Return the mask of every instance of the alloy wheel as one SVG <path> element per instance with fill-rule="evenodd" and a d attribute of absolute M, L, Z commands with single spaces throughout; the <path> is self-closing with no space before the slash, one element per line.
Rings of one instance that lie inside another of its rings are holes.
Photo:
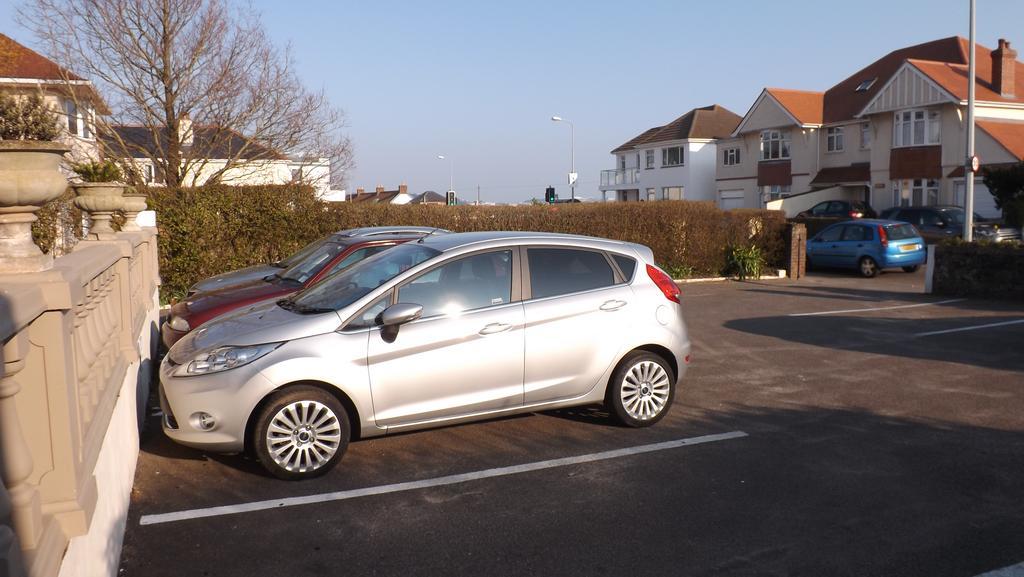
<path fill-rule="evenodd" d="M 342 441 L 341 426 L 333 410 L 320 402 L 309 400 L 303 400 L 290 403 L 282 407 L 272 418 L 266 432 L 265 441 L 268 452 L 276 464 L 287 471 L 302 473 L 314 471 L 326 465 L 338 451 Z"/>
<path fill-rule="evenodd" d="M 670 382 L 667 372 L 659 364 L 649 360 L 642 360 L 631 367 L 625 374 L 620 387 L 620 397 L 622 406 L 630 417 L 639 421 L 647 421 L 657 416 L 664 410 L 670 395 Z"/>

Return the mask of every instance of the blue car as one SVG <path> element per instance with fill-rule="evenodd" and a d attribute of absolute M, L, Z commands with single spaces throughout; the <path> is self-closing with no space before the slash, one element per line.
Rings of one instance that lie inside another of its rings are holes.
<path fill-rule="evenodd" d="M 901 267 L 905 272 L 914 272 L 925 262 L 927 253 L 925 242 L 915 227 L 908 223 L 890 220 L 863 219 L 838 223 L 821 231 L 807 242 L 807 266 L 851 268 L 857 269 L 865 277 L 875 277 L 881 269 Z"/>

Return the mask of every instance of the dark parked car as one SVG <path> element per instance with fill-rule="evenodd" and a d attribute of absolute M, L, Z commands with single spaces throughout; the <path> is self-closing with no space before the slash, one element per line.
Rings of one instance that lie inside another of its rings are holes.
<path fill-rule="evenodd" d="M 807 256 L 808 266 L 855 268 L 865 277 L 875 277 L 882 269 L 900 267 L 907 272 L 915 272 L 926 259 L 925 243 L 914 226 L 906 223 L 886 220 L 863 219 L 833 224 L 807 241 Z"/>
<path fill-rule="evenodd" d="M 379 234 L 366 237 L 361 236 L 333 235 L 326 239 L 300 261 L 291 267 L 260 279 L 211 291 L 197 293 L 172 306 L 169 317 L 161 329 L 162 343 L 169 348 L 186 334 L 214 317 L 245 306 L 267 300 L 283 298 L 314 284 L 332 274 L 345 269 L 379 252 L 408 241 L 423 238 L 423 234 Z"/>
<path fill-rule="evenodd" d="M 189 288 L 188 296 L 201 292 L 216 290 L 257 280 L 276 273 L 294 266 L 331 239 L 338 237 L 372 237 L 393 234 L 423 234 L 443 232 L 450 232 L 430 227 L 412 226 L 379 226 L 348 229 L 336 232 L 329 236 L 315 241 L 282 260 L 272 263 L 257 265 L 220 274 L 203 280 L 196 283 Z"/>
<path fill-rule="evenodd" d="M 881 218 L 907 222 L 914 225 L 921 233 L 927 243 L 934 244 L 946 238 L 962 238 L 965 210 L 957 206 L 927 206 L 925 207 L 894 207 L 883 211 Z M 975 240 L 985 240 L 997 242 L 1022 238 L 1020 229 L 1005 227 L 997 223 L 989 222 L 975 214 L 973 230 Z"/>
<path fill-rule="evenodd" d="M 798 213 L 797 218 L 819 217 L 824 218 L 876 218 L 876 214 L 869 204 L 863 201 L 831 200 L 821 202 L 809 209 Z"/>

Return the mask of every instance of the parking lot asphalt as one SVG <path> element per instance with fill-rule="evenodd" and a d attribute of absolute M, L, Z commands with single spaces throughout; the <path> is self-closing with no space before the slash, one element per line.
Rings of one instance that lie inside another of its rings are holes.
<path fill-rule="evenodd" d="M 1024 315 L 1020 304 L 921 295 L 924 274 L 889 273 L 870 280 L 826 271 L 801 280 L 683 284 L 683 301 L 694 347 L 693 362 L 668 416 L 653 428 L 633 430 L 612 426 L 599 407 L 533 414 L 352 443 L 340 466 L 322 478 L 294 484 L 273 479 L 245 457 L 207 455 L 173 444 L 154 426 L 143 439 L 122 557 L 121 575 L 550 575 L 885 575 L 972 576 L 1024 561 Z M 198 510 L 211 516 L 147 524 L 163 514 Z M 699 444 L 650 445 L 734 433 Z M 267 501 L 262 510 L 209 509 Z M 285 500 L 306 495 L 319 502 L 296 504 Z"/>

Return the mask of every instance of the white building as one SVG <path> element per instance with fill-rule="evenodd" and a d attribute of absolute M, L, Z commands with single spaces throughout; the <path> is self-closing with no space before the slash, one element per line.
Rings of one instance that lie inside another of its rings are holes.
<path fill-rule="evenodd" d="M 200 186 L 219 174 L 219 182 L 230 185 L 286 184 L 299 183 L 312 185 L 320 197 L 329 200 L 337 197 L 337 191 L 330 190 L 330 160 L 326 158 L 293 158 L 247 138 L 235 131 L 221 127 L 193 125 L 189 119 L 182 119 L 180 128 L 183 155 L 191 165 L 182 183 L 189 186 Z M 112 126 L 115 135 L 107 137 L 105 144 L 108 150 L 124 150 L 123 155 L 135 165 L 143 181 L 148 184 L 160 185 L 166 182 L 159 165 L 152 162 L 154 157 L 159 158 L 156 140 L 148 126 Z M 192 150 L 202 151 L 202 157 L 196 157 Z"/>
<path fill-rule="evenodd" d="M 649 129 L 612 151 L 616 161 L 616 169 L 601 171 L 600 190 L 605 201 L 701 200 L 715 200 L 715 171 L 717 152 L 716 139 L 729 136 L 740 120 L 739 116 L 719 105 L 694 109 L 666 125 Z"/>

